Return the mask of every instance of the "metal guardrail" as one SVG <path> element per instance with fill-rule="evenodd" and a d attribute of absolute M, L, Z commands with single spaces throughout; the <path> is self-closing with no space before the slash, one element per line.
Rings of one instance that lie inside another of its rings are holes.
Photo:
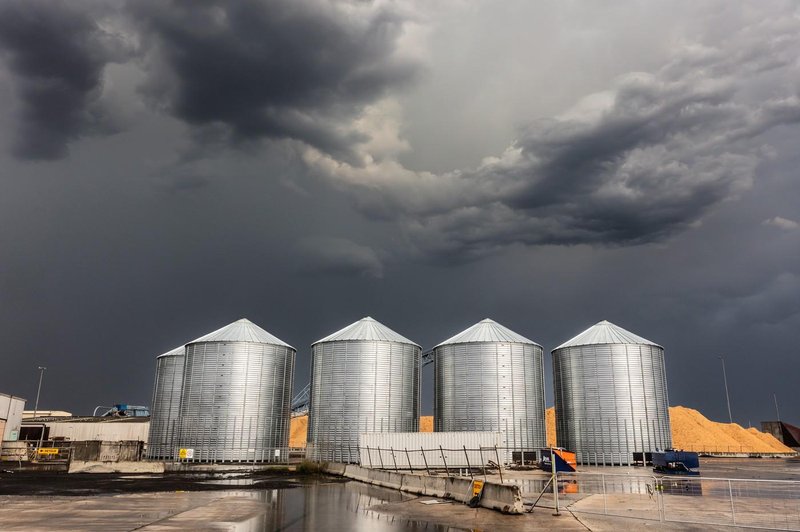
<path fill-rule="evenodd" d="M 800 481 L 710 478 L 702 477 L 661 477 L 653 475 L 631 475 L 607 473 L 577 473 L 557 473 L 558 492 L 563 507 L 571 512 L 604 515 L 657 521 L 795 531 L 800 530 Z"/>
<path fill-rule="evenodd" d="M 370 469 L 382 469 L 398 471 L 422 471 L 441 470 L 449 474 L 451 470 L 469 470 L 495 469 L 500 465 L 507 466 L 516 464 L 529 466 L 538 463 L 539 451 L 535 449 L 522 449 L 515 447 L 488 446 L 476 448 L 465 447 L 453 448 L 438 447 L 434 448 L 411 448 L 375 447 L 341 444 L 336 443 L 330 445 L 309 443 L 306 456 L 311 460 L 354 463 Z M 318 456 L 323 456 L 327 460 L 319 460 Z"/>
<path fill-rule="evenodd" d="M 708 525 L 717 525 L 793 531 L 800 531 L 800 481 L 714 478 L 615 473 L 611 467 L 608 472 L 556 473 L 556 506 L 571 512 L 613 516 L 653 521 Z M 489 470 L 497 470 L 503 480 L 503 466 L 525 459 L 527 464 L 538 461 L 537 451 L 496 447 L 473 449 L 402 449 L 360 448 L 356 446 L 342 449 L 342 455 L 354 458 L 360 455 L 362 467 L 399 471 L 426 470 L 428 474 L 439 472 L 454 476 L 473 476 Z M 509 478 L 507 474 L 503 482 L 519 485 L 524 499 L 529 506 L 544 493 L 550 492 L 547 475 L 528 478 Z"/>
<path fill-rule="evenodd" d="M 38 446 L 34 445 L 30 445 L 27 449 L 27 458 L 30 463 L 68 463 L 70 460 L 72 448 L 63 442 L 45 442 Z"/>

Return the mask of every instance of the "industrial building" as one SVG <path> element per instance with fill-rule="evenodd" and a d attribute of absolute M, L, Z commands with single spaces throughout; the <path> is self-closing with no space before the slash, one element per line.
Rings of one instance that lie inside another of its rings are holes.
<path fill-rule="evenodd" d="M 500 447 L 506 450 L 536 450 L 546 445 L 545 421 L 543 347 L 490 319 L 485 319 L 436 346 L 433 350 L 434 376 L 434 430 L 438 432 L 467 431 L 501 432 L 502 436 Z"/>
<path fill-rule="evenodd" d="M 19 438 L 25 403 L 25 399 L 11 395 L 0 393 L 0 454 L 1 456 L 5 442 L 16 442 Z"/>
<path fill-rule="evenodd" d="M 370 317 L 366 317 L 312 344 L 312 361 L 307 452 L 311 459 L 325 461 L 358 462 L 359 432 L 418 432 L 420 365 L 421 347 Z"/>
<path fill-rule="evenodd" d="M 175 448 L 186 449 L 183 456 L 194 461 L 209 462 L 282 462 L 288 460 L 288 449 L 291 395 L 296 353 L 294 348 L 246 319 L 242 319 L 186 344 L 176 437 L 172 444 Z M 170 415 L 159 405 L 158 413 L 153 414 L 168 420 Z"/>
<path fill-rule="evenodd" d="M 800 452 L 800 427 L 778 420 L 779 421 L 761 421 L 762 431 L 772 435 L 780 442 L 796 451 Z"/>
<path fill-rule="evenodd" d="M 157 357 L 155 381 L 151 406 L 150 431 L 148 437 L 147 456 L 152 459 L 171 459 L 175 457 L 175 439 L 183 386 L 183 376 L 185 356 L 185 347 L 181 346 Z"/>
<path fill-rule="evenodd" d="M 656 344 L 607 321 L 602 321 L 552 350 L 554 393 L 558 446 L 577 452 L 577 462 L 585 464 L 632 464 L 635 453 L 646 453 L 670 448 L 672 444 L 668 407 L 667 384 L 663 348 Z"/>

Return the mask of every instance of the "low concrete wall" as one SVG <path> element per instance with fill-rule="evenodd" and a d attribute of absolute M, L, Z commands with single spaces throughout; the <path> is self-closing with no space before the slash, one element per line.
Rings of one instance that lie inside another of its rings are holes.
<path fill-rule="evenodd" d="M 419 495 L 446 498 L 466 503 L 471 499 L 471 479 L 456 477 L 435 477 L 363 468 L 352 464 L 329 463 L 325 465 L 325 471 L 330 474 L 349 478 L 363 482 Z M 485 482 L 480 506 L 509 514 L 521 514 L 524 510 L 519 486 L 515 485 Z"/>
<path fill-rule="evenodd" d="M 23 441 L 5 441 L 2 445 L 2 449 L 0 449 L 0 461 L 28 461 L 27 443 Z"/>
<path fill-rule="evenodd" d="M 70 443 L 72 459 L 82 461 L 115 462 L 120 462 L 137 461 L 141 459 L 143 444 L 139 441 L 76 441 Z"/>
<path fill-rule="evenodd" d="M 198 473 L 207 472 L 247 472 L 268 471 L 272 469 L 285 470 L 295 470 L 295 465 L 277 464 L 253 464 L 231 463 L 207 463 L 165 462 L 151 461 L 155 463 L 163 464 L 164 470 L 168 472 Z"/>
<path fill-rule="evenodd" d="M 68 473 L 150 473 L 159 474 L 165 471 L 164 464 L 159 462 L 144 462 L 140 461 L 126 462 L 108 462 L 81 460 L 72 460 L 69 465 Z"/>

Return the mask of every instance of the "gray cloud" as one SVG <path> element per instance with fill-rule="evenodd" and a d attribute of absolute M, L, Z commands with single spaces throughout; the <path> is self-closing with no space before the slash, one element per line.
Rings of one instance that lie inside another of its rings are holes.
<path fill-rule="evenodd" d="M 92 133 L 107 133 L 115 127 L 113 119 L 101 100 L 104 67 L 110 62 L 120 60 L 127 55 L 126 48 L 118 37 L 100 27 L 88 2 L 63 2 L 47 0 L 8 0 L 0 3 L 0 45 L 13 77 L 20 104 L 14 149 L 15 156 L 25 159 L 57 159 L 66 155 L 69 142 Z"/>
<path fill-rule="evenodd" d="M 775 325 L 795 321 L 800 315 L 800 275 L 784 271 L 749 293 L 732 295 L 728 304 L 722 306 L 715 317 L 721 324 L 729 326 L 740 323 L 746 323 L 764 325 Z"/>
<path fill-rule="evenodd" d="M 196 127 L 195 133 L 202 137 L 211 129 L 216 137 L 237 144 L 260 139 L 296 139 L 336 156 L 347 158 L 351 144 L 364 139 L 346 126 L 346 122 L 358 113 L 362 105 L 370 102 L 388 89 L 408 81 L 416 70 L 416 64 L 397 53 L 397 41 L 403 30 L 405 18 L 393 9 L 368 3 L 293 1 L 286 0 L 229 2 L 215 1 L 185 3 L 174 1 L 149 0 L 129 2 L 136 25 L 141 29 L 149 79 L 143 90 L 155 106 Z"/>
<path fill-rule="evenodd" d="M 789 231 L 800 229 L 800 223 L 796 222 L 796 221 L 778 216 L 774 217 L 763 221 L 763 225 L 772 226 L 781 229 Z"/>
<path fill-rule="evenodd" d="M 691 45 L 676 53 L 673 60 L 654 73 L 634 72 L 619 77 L 608 90 L 591 94 L 560 116 L 531 123 L 501 156 L 487 159 L 476 169 L 437 174 L 409 170 L 397 162 L 397 157 L 375 158 L 368 144 L 361 151 L 363 164 L 354 166 L 308 150 L 305 161 L 354 197 L 355 205 L 369 218 L 397 220 L 424 252 L 455 261 L 478 257 L 508 245 L 578 244 L 625 245 L 659 242 L 694 225 L 719 204 L 752 187 L 759 164 L 769 153 L 761 136 L 775 127 L 800 122 L 800 100 L 791 84 L 775 82 L 796 79 L 798 71 L 793 52 L 800 44 L 800 22 L 772 18 L 745 29 L 740 37 L 714 47 Z M 752 97 L 764 79 L 783 89 L 765 98 Z"/>
<path fill-rule="evenodd" d="M 300 266 L 300 270 L 309 273 L 321 273 L 339 275 L 358 275 L 376 278 L 382 278 L 384 274 L 384 264 L 374 249 L 367 246 L 361 245 L 344 238 L 324 237 L 309 237 L 301 240 L 294 247 L 295 254 Z"/>

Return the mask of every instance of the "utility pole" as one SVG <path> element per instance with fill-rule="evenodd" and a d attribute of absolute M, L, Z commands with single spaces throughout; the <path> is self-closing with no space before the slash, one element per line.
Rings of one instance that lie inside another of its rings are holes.
<path fill-rule="evenodd" d="M 721 360 L 722 364 L 723 373 L 724 381 L 727 406 L 729 417 L 729 421 L 731 424 L 733 423 L 732 418 L 730 402 L 728 388 L 726 372 L 725 363 L 724 358 L 721 356 L 717 357 Z"/>
<path fill-rule="evenodd" d="M 773 393 L 773 397 L 775 405 L 777 418 L 777 421 L 780 422 L 780 417 L 776 395 L 777 394 Z"/>
<path fill-rule="evenodd" d="M 39 400 L 42 383 L 43 377 L 44 372 L 47 368 L 43 366 L 37 366 L 40 373 L 38 384 L 37 392 L 33 418 L 37 417 Z"/>

